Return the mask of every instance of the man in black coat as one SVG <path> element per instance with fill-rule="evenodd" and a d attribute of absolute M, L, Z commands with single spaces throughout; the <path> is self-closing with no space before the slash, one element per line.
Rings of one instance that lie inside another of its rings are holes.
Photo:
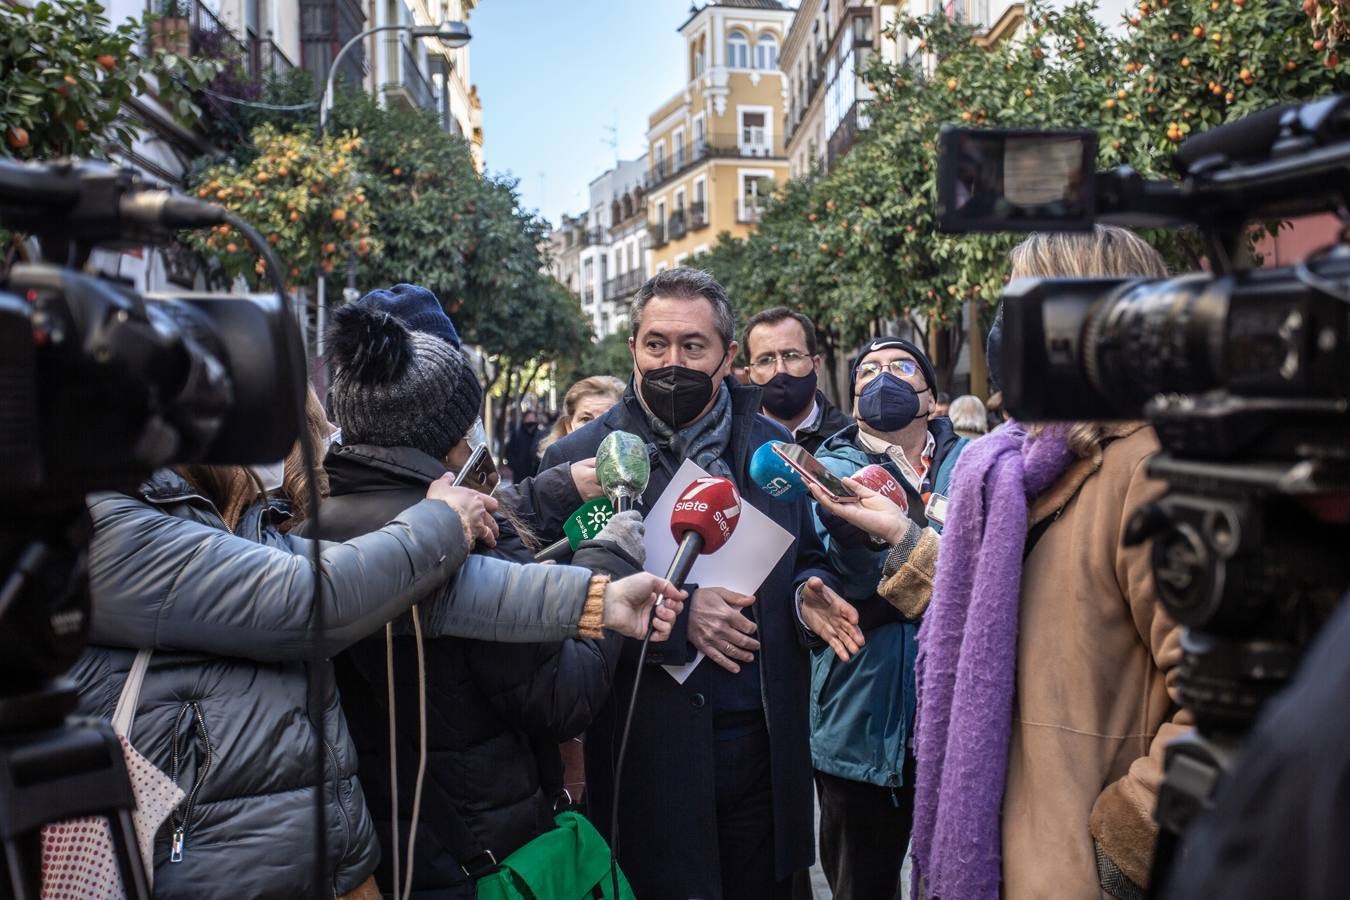
<path fill-rule="evenodd" d="M 762 413 L 789 430 L 793 440 L 813 454 L 827 439 L 853 423 L 852 419 L 832 405 L 817 386 L 821 364 L 814 325 L 809 318 L 786 307 L 780 306 L 757 313 L 748 320 L 743 331 L 750 379 L 762 390 Z"/>
<path fill-rule="evenodd" d="M 821 580 L 832 579 L 805 500 L 777 501 L 758 488 L 747 475 L 750 456 L 762 442 L 790 438 L 782 428 L 759 414 L 760 392 L 728 377 L 739 346 L 733 339 L 734 313 L 723 289 L 708 273 L 681 267 L 654 275 L 639 291 L 632 310 L 634 376 L 621 402 L 599 419 L 555 443 L 545 454 L 545 467 L 593 456 L 606 434 L 622 429 L 647 440 L 654 466 L 642 503 L 650 509 L 685 458 L 736 483 L 743 499 L 798 538 L 750 599 L 714 585 L 694 587 L 683 623 L 687 645 L 677 632 L 653 661 L 669 664 L 692 660 L 695 650 L 707 655 L 682 685 L 655 664 L 644 673 L 624 767 L 617 835 L 620 863 L 642 900 L 739 900 L 790 896 L 791 876 L 813 862 L 811 766 L 807 727 L 808 659 L 801 624 L 847 651 L 861 641 L 854 611 Z M 615 675 L 615 692 L 587 733 L 588 808 L 599 828 L 608 835 L 619 733 L 636 674 L 637 642 L 627 641 Z M 647 778 L 660 766 L 676 777 Z M 626 571 L 617 559 L 612 571 Z"/>

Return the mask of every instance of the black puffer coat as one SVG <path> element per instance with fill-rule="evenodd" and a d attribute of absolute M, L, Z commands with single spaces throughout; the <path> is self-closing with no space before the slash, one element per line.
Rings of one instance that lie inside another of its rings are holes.
<path fill-rule="evenodd" d="M 286 898 L 309 895 L 313 878 L 314 732 L 307 710 L 306 658 L 312 626 L 312 577 L 307 542 L 273 535 L 284 551 L 230 536 L 214 507 L 174 472 L 164 470 L 142 488 L 142 497 L 96 494 L 89 503 L 95 527 L 91 548 L 92 643 L 73 669 L 83 713 L 110 719 L 138 647 L 153 649 L 130 738 L 135 747 L 168 774 L 176 747 L 179 755 L 178 784 L 190 794 L 158 834 L 154 853 L 156 898 Z M 402 611 L 414 598 L 444 584 L 465 558 L 466 548 L 458 516 L 445 504 L 428 500 L 400 513 L 388 527 L 324 553 L 330 582 L 321 641 L 325 653 L 334 653 Z M 352 891 L 372 873 L 380 852 L 356 774 L 356 755 L 330 680 L 326 699 L 328 868 L 333 872 L 332 893 Z M 182 862 L 170 863 L 170 838 L 176 823 L 185 829 Z"/>
<path fill-rule="evenodd" d="M 504 644 L 454 638 L 429 639 L 425 641 L 428 757 L 414 861 L 413 897 L 473 897 L 476 892 L 459 866 L 466 853 L 490 850 L 498 860 L 553 826 L 553 796 L 542 786 L 541 769 L 557 768 L 557 744 L 582 732 L 607 699 L 622 638 L 611 636 L 599 641 L 578 639 L 542 644 Z M 331 494 L 320 507 L 321 536 L 335 541 L 376 528 L 445 471 L 444 465 L 418 450 L 354 445 L 333 449 L 325 460 Z M 339 688 L 358 752 L 362 778 L 384 853 L 376 878 L 384 891 L 392 888 L 386 641 L 381 634 L 357 643 L 336 660 Z M 394 638 L 400 848 L 406 848 L 418 759 L 418 672 L 413 638 Z M 473 838 L 472 848 L 455 844 L 448 822 L 462 822 Z M 529 570 L 550 573 L 555 568 L 534 566 Z"/>

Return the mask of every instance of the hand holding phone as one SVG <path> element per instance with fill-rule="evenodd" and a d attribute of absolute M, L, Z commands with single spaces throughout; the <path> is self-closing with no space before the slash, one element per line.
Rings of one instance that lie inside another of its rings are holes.
<path fill-rule="evenodd" d="M 474 448 L 468 460 L 455 477 L 454 484 L 470 488 L 486 495 L 492 495 L 499 481 L 494 461 L 485 444 Z"/>
<path fill-rule="evenodd" d="M 810 485 L 815 485 L 837 503 L 857 503 L 859 498 L 835 474 L 831 472 L 818 460 L 802 447 L 794 444 L 776 444 L 771 448 Z"/>

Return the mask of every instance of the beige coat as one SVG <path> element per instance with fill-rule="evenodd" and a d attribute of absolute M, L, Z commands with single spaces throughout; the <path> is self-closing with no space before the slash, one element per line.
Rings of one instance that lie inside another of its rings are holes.
<path fill-rule="evenodd" d="M 1094 842 L 1134 883 L 1145 887 L 1157 829 L 1152 820 L 1165 744 L 1190 726 L 1191 717 L 1177 708 L 1176 667 L 1180 660 L 1180 632 L 1156 600 L 1147 546 L 1124 548 L 1122 532 L 1134 511 L 1160 494 L 1163 486 L 1145 476 L 1145 460 L 1160 448 L 1152 428 L 1134 424 L 1110 429 L 1111 441 L 1092 458 L 1077 461 L 1031 508 L 1030 525 L 1056 515 L 1028 557 L 1023 571 L 1015 702 L 1003 811 L 1003 896 L 1009 900 L 1101 898 Z M 881 585 L 880 592 L 902 607 L 901 598 L 930 593 L 937 538 L 923 541 L 904 567 Z"/>

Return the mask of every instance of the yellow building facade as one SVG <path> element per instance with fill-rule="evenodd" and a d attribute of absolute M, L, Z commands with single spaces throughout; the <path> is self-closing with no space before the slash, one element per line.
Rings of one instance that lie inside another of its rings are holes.
<path fill-rule="evenodd" d="M 775 0 L 722 0 L 697 9 L 679 30 L 685 40 L 687 81 L 679 92 L 649 116 L 647 170 L 644 181 L 648 220 L 648 272 L 654 273 L 683 263 L 690 255 L 709 249 L 722 231 L 744 237 L 758 220 L 762 202 L 788 175 L 783 131 L 786 85 L 777 60 L 794 12 Z"/>

